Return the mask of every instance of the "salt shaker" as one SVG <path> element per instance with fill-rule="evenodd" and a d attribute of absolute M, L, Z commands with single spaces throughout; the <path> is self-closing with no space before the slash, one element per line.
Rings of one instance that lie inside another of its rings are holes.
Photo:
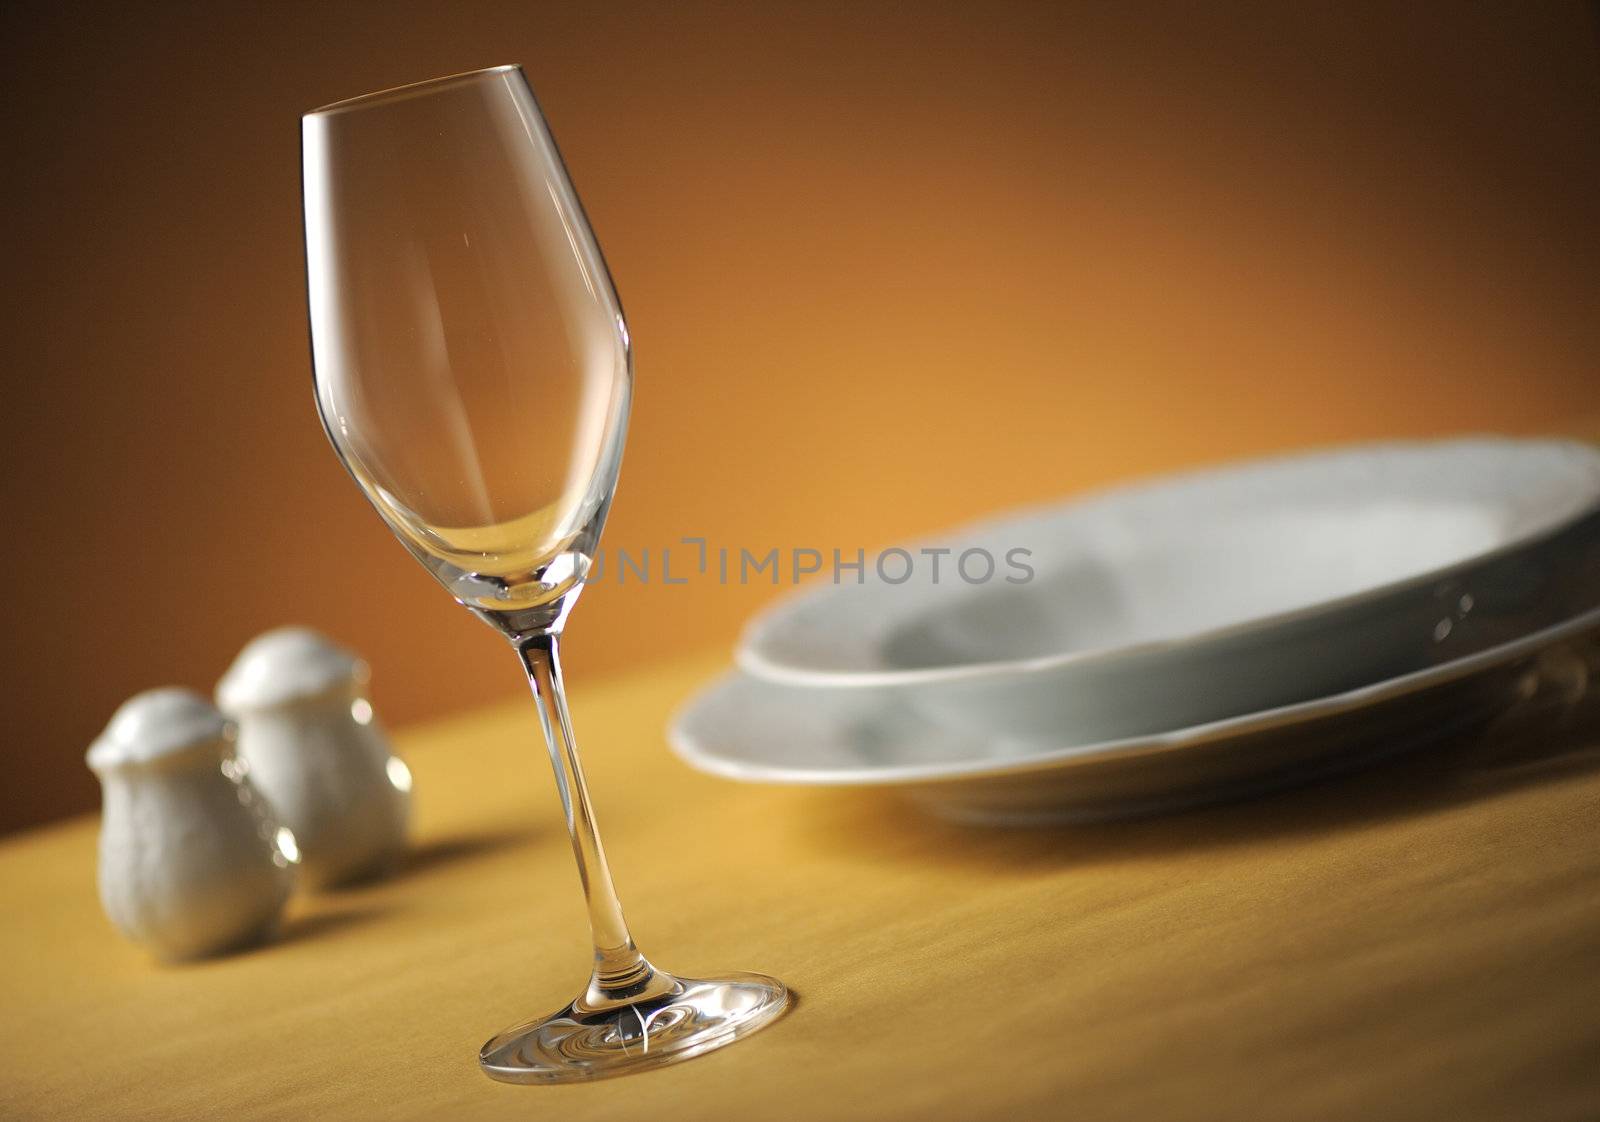
<path fill-rule="evenodd" d="M 365 695 L 367 665 L 310 628 L 285 628 L 265 633 L 247 644 L 216 688 L 217 704 L 239 724 L 239 753 L 248 764 L 251 778 L 300 845 L 302 880 L 314 887 L 324 887 L 393 870 L 403 857 L 409 813 L 410 772 L 392 752 Z"/>
<path fill-rule="evenodd" d="M 122 705 L 87 753 L 87 764 L 102 783 L 104 807 L 100 839 L 99 890 L 103 907 L 116 927 L 166 960 L 178 960 L 215 953 L 252 942 L 275 932 L 291 888 L 295 840 L 273 820 L 261 796 L 252 788 L 235 756 L 232 725 L 202 697 L 189 690 L 170 688 L 141 693 Z"/>

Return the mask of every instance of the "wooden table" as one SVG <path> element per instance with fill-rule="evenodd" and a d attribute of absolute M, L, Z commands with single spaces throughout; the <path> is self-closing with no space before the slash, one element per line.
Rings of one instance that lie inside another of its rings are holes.
<path fill-rule="evenodd" d="M 1257 802 L 1120 825 L 1018 832 L 966 830 L 930 821 L 877 796 L 744 787 L 690 773 L 663 746 L 666 716 L 720 661 L 704 659 L 578 686 L 573 706 L 620 886 L 641 944 L 658 962 L 689 974 L 752 968 L 781 975 L 802 998 L 786 1020 L 737 1046 L 660 1072 L 584 1086 L 516 1087 L 491 1083 L 476 1070 L 476 1047 L 498 1028 L 558 1006 L 580 986 L 588 954 L 577 885 L 529 702 L 509 704 L 398 737 L 418 782 L 417 854 L 408 873 L 388 883 L 296 901 L 282 941 L 239 956 L 161 969 L 111 931 L 94 901 L 94 821 L 78 819 L 0 845 L 5 1010 L 0 1116 L 27 1118 L 739 1119 L 1600 1118 L 1600 772 L 1590 738 L 1568 735 L 1486 769 L 1481 744 L 1452 746 L 1357 776 Z"/>

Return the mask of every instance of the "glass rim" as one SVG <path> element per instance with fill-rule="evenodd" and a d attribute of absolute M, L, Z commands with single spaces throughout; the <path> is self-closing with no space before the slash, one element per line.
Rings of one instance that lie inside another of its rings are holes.
<path fill-rule="evenodd" d="M 520 64 L 512 63 L 453 73 L 442 76 L 382 89 L 329 103 L 308 111 L 302 115 L 303 119 L 402 100 L 432 92 L 438 88 L 461 84 L 482 78 L 522 70 Z"/>

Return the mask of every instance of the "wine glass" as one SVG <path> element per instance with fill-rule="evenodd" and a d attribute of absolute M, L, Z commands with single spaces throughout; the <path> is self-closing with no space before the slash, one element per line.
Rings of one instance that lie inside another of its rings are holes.
<path fill-rule="evenodd" d="M 709 980 L 678 978 L 653 966 L 637 948 L 623 916 L 590 803 L 563 693 L 558 641 L 591 564 L 617 479 L 631 394 L 630 338 L 608 271 L 527 80 L 518 66 L 499 66 L 362 96 L 313 111 L 303 118 L 304 203 L 310 319 L 318 410 L 337 454 L 390 529 L 456 599 L 512 642 L 533 689 L 587 903 L 595 956 L 589 984 L 578 998 L 551 1016 L 509 1028 L 482 1046 L 479 1063 L 491 1077 L 512 1083 L 587 1080 L 661 1066 L 719 1047 L 778 1018 L 790 1001 L 778 980 L 746 972 Z"/>

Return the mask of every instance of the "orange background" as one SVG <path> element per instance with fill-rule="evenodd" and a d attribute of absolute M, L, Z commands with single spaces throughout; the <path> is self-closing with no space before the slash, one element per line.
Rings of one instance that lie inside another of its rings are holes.
<path fill-rule="evenodd" d="M 1600 49 L 1584 6 L 1199 6 L 391 3 L 7 5 L 0 17 L 6 126 L 5 493 L 10 568 L 5 635 L 8 706 L 0 827 L 18 827 L 96 803 L 81 752 L 124 696 L 163 683 L 209 688 L 252 633 L 289 621 L 312 624 L 370 656 L 379 711 L 393 725 L 521 690 L 516 662 L 404 554 L 335 463 L 311 407 L 299 209 L 298 113 L 341 97 L 462 69 L 519 60 L 531 75 L 608 256 L 637 343 L 637 403 L 607 550 L 658 551 L 688 534 L 737 548 L 871 548 L 997 507 L 1058 495 L 1129 474 L 1310 443 L 1403 434 L 1574 427 L 1600 412 Z M 570 634 L 570 673 L 577 679 L 731 639 L 773 588 L 607 584 L 588 594 Z"/>

